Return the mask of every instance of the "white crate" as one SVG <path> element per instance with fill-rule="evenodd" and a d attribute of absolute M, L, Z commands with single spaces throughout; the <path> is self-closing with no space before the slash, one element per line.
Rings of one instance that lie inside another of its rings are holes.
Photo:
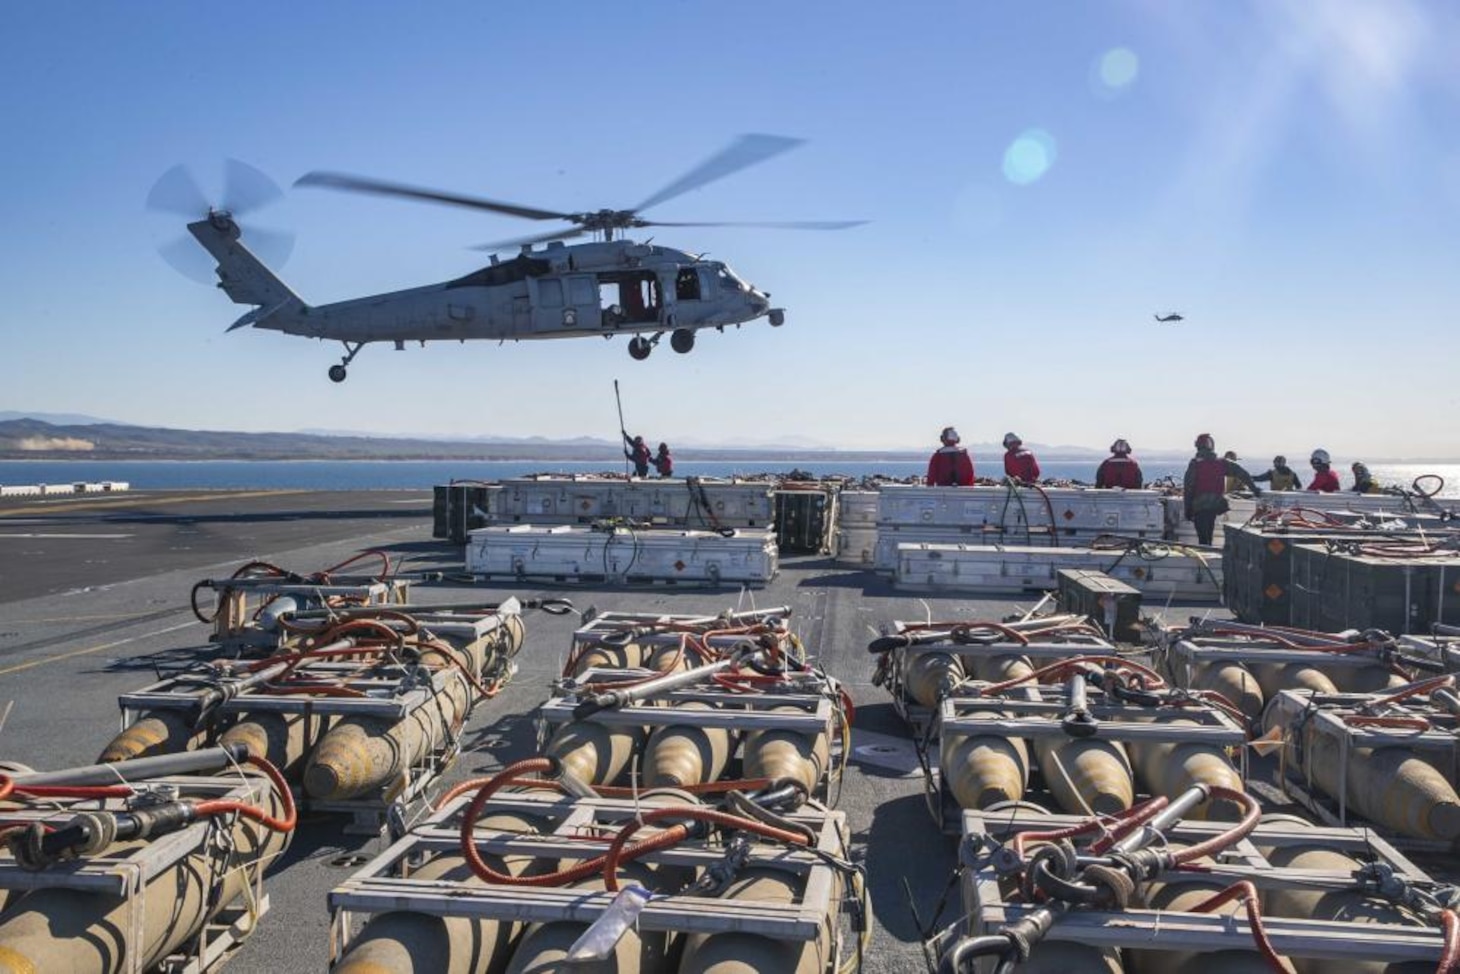
<path fill-rule="evenodd" d="M 466 571 L 477 575 L 520 578 L 539 577 L 578 581 L 728 582 L 762 584 L 774 577 L 778 568 L 778 553 L 773 533 L 766 530 L 736 530 L 729 538 L 716 532 L 670 529 L 597 531 L 569 525 L 538 526 L 527 524 L 481 528 L 470 532 L 466 552 Z"/>
<path fill-rule="evenodd" d="M 840 564 L 866 568 L 873 567 L 877 552 L 878 536 L 875 526 L 853 525 L 844 525 L 837 530 L 836 562 Z"/>
<path fill-rule="evenodd" d="M 702 479 L 626 480 L 586 477 L 506 479 L 493 497 L 490 512 L 493 523 L 575 524 L 613 517 L 663 524 L 715 528 L 765 527 L 772 523 L 774 515 L 771 484 L 760 482 L 711 481 Z"/>
<path fill-rule="evenodd" d="M 958 526 L 995 525 L 1008 529 L 1025 526 L 1055 528 L 1061 531 L 1095 531 L 1135 537 L 1161 537 L 1167 519 L 1161 494 L 1153 490 L 1099 490 L 1092 488 L 1012 488 L 1001 486 L 977 487 L 921 487 L 913 485 L 888 485 L 879 492 L 878 526 Z"/>
<path fill-rule="evenodd" d="M 1149 595 L 1168 596 L 1181 601 L 1217 601 L 1221 593 L 1221 559 L 1219 553 L 1204 554 L 1201 559 L 1173 550 L 1167 556 L 1149 560 L 1133 554 L 1085 549 L 1018 546 L 976 546 L 917 543 L 898 545 L 898 561 L 894 581 L 898 588 L 929 589 L 975 592 L 1015 592 L 1057 589 L 1059 569 L 1101 570 Z"/>
<path fill-rule="evenodd" d="M 849 526 L 875 525 L 877 521 L 880 493 L 876 491 L 842 491 L 839 496 L 840 500 L 839 520 L 841 524 Z"/>

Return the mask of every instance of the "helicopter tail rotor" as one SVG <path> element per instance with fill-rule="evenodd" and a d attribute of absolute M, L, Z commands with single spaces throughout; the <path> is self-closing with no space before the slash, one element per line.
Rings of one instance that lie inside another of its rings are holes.
<path fill-rule="evenodd" d="M 151 188 L 146 199 L 146 208 L 151 211 L 182 217 L 190 221 L 221 218 L 234 219 L 268 206 L 283 197 L 283 190 L 263 172 L 236 159 L 227 159 L 224 164 L 222 188 L 216 205 L 212 204 L 193 173 L 187 166 L 180 164 L 166 171 Z M 217 284 L 213 260 L 189 235 L 164 242 L 157 250 L 164 261 L 190 279 L 207 284 Z M 285 263 L 292 252 L 294 237 L 290 232 L 250 227 L 247 232 L 248 247 L 263 262 L 275 266 Z"/>

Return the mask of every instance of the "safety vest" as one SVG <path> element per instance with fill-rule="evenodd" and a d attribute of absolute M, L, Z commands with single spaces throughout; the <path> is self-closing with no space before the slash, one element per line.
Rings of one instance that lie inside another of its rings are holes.
<path fill-rule="evenodd" d="M 1219 458 L 1213 457 L 1204 459 L 1198 458 L 1195 463 L 1194 493 L 1199 494 L 1224 494 L 1226 485 L 1226 461 Z"/>
<path fill-rule="evenodd" d="M 1097 487 L 1137 489 L 1140 485 L 1140 468 L 1135 460 L 1125 455 L 1115 455 L 1105 459 L 1097 473 Z"/>
<path fill-rule="evenodd" d="M 1270 480 L 1271 489 L 1275 491 L 1290 491 L 1295 489 L 1297 482 L 1297 477 L 1290 469 L 1282 470 L 1275 468 L 1271 471 Z"/>

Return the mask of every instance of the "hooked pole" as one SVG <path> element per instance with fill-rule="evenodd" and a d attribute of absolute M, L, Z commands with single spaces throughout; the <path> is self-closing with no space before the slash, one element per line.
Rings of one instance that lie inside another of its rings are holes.
<path fill-rule="evenodd" d="M 623 441 L 627 439 L 627 434 L 623 416 L 622 404 L 618 380 L 614 379 L 614 389 L 620 427 L 621 437 L 620 445 L 621 453 L 623 448 Z M 625 454 L 624 459 L 626 480 L 629 475 L 629 456 Z"/>

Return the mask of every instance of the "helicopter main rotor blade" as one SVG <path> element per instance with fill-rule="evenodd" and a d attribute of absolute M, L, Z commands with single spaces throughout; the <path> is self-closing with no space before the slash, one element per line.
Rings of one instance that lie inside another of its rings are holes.
<path fill-rule="evenodd" d="M 222 208 L 235 216 L 239 216 L 263 207 L 283 197 L 283 191 L 271 178 L 256 168 L 238 160 L 229 158 L 224 163 L 224 190 L 221 202 Z"/>
<path fill-rule="evenodd" d="M 146 200 L 147 209 L 175 214 L 191 220 L 201 219 L 209 213 L 210 207 L 205 195 L 187 166 L 179 164 L 166 171 L 151 188 Z"/>
<path fill-rule="evenodd" d="M 740 137 L 729 146 L 687 173 L 634 208 L 634 212 L 644 210 L 770 158 L 803 144 L 804 140 L 780 136 L 760 134 L 747 134 Z"/>
<path fill-rule="evenodd" d="M 789 221 L 755 222 L 736 221 L 728 222 L 691 222 L 639 221 L 639 226 L 685 227 L 747 227 L 804 230 L 837 230 L 846 229 L 867 224 L 867 220 L 853 220 L 851 221 Z"/>
<path fill-rule="evenodd" d="M 569 228 L 548 233 L 472 246 L 471 250 L 488 251 L 493 251 L 556 240 L 565 240 L 585 235 L 587 231 L 582 228 Z"/>
<path fill-rule="evenodd" d="M 296 180 L 295 186 L 329 188 L 392 197 L 428 201 L 489 211 L 534 220 L 560 219 L 565 220 L 572 219 L 570 214 L 412 186 L 337 173 L 315 171 L 308 173 Z"/>

